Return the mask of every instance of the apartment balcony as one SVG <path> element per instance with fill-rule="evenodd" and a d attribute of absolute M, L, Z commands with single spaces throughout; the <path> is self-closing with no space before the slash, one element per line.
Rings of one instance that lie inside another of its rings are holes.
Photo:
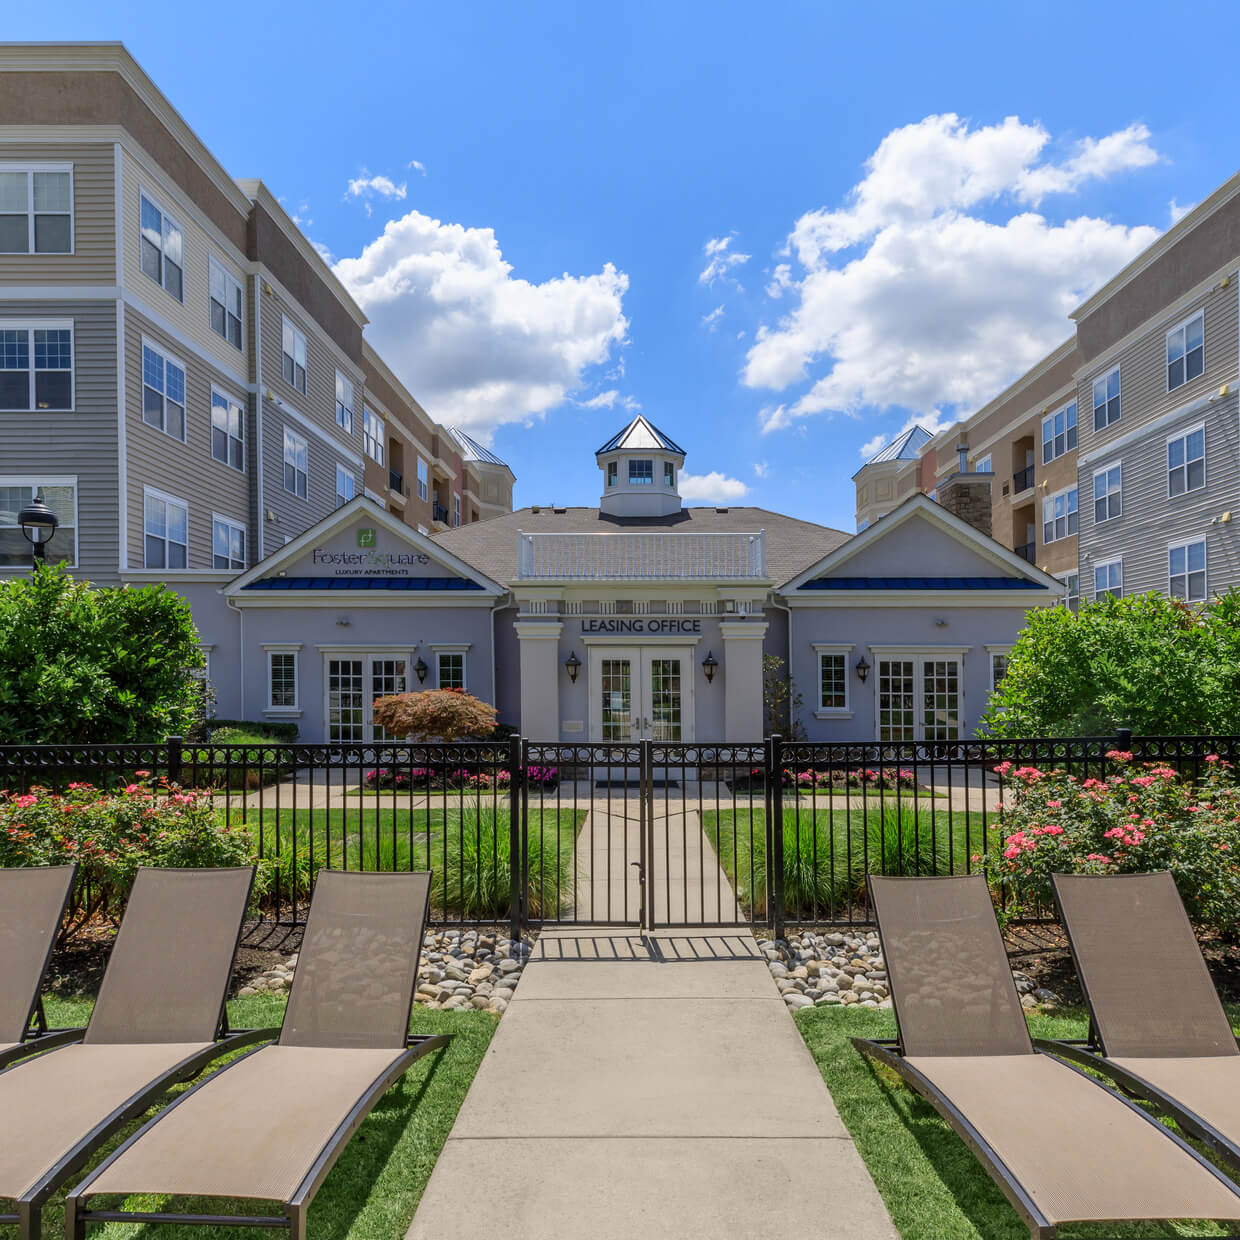
<path fill-rule="evenodd" d="M 1030 465 L 1015 472 L 1013 476 L 1013 494 L 1018 495 L 1034 487 L 1034 466 Z"/>
<path fill-rule="evenodd" d="M 433 522 L 447 526 L 450 519 L 448 509 L 437 500 L 433 503 L 432 518 Z"/>
<path fill-rule="evenodd" d="M 740 580 L 764 579 L 766 573 L 764 532 L 693 533 L 660 531 L 656 532 L 561 533 L 529 534 L 519 532 L 519 557 L 518 578 L 522 580 Z"/>
<path fill-rule="evenodd" d="M 1028 562 L 1034 564 L 1036 557 L 1036 542 L 1028 542 L 1014 547 L 1015 553 Z"/>

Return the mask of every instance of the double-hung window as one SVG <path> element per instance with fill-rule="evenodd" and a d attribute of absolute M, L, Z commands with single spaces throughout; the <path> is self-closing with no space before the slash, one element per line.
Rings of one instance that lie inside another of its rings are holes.
<path fill-rule="evenodd" d="M 1079 579 L 1079 573 L 1073 572 L 1064 575 L 1059 578 L 1065 586 L 1065 593 L 1061 601 L 1062 605 L 1075 612 L 1079 609 L 1080 596 Z"/>
<path fill-rule="evenodd" d="M 355 481 L 351 472 L 345 467 L 338 464 L 336 468 L 336 507 L 340 507 L 352 500 L 355 494 Z"/>
<path fill-rule="evenodd" d="M 73 189 L 71 165 L 42 165 L 22 168 L 0 164 L 0 254 L 71 253 L 73 249 Z"/>
<path fill-rule="evenodd" d="M 1076 534 L 1078 530 L 1078 489 L 1074 487 L 1047 498 L 1043 501 L 1043 543 L 1048 544 Z"/>
<path fill-rule="evenodd" d="M 213 387 L 211 393 L 212 406 L 211 415 L 211 454 L 214 459 L 240 471 L 244 471 L 244 412 L 239 403 L 226 394 Z"/>
<path fill-rule="evenodd" d="M 975 461 L 974 472 L 988 474 L 993 473 L 993 459 L 991 453 Z"/>
<path fill-rule="evenodd" d="M 1092 384 L 1093 426 L 1095 433 L 1121 420 L 1120 370 L 1116 367 L 1106 374 L 1095 379 Z"/>
<path fill-rule="evenodd" d="M 286 427 L 283 432 L 283 482 L 285 491 L 306 500 L 308 491 L 308 445 L 306 440 Z"/>
<path fill-rule="evenodd" d="M 1166 358 L 1167 390 L 1172 391 L 1202 374 L 1204 370 L 1204 320 L 1202 311 L 1166 333 Z"/>
<path fill-rule="evenodd" d="M 238 349 L 242 349 L 242 312 L 243 298 L 241 284 L 212 256 L 209 265 L 209 305 L 210 325 L 213 331 Z"/>
<path fill-rule="evenodd" d="M 1010 649 L 1000 650 L 991 649 L 990 654 L 990 690 L 992 694 L 999 686 L 1007 674 Z"/>
<path fill-rule="evenodd" d="M 843 713 L 849 711 L 848 684 L 848 650 L 818 648 L 818 713 Z"/>
<path fill-rule="evenodd" d="M 282 373 L 284 381 L 301 393 L 306 395 L 307 389 L 306 360 L 306 336 L 286 317 L 282 318 Z"/>
<path fill-rule="evenodd" d="M 76 477 L 33 476 L 0 476 L 0 568 L 29 568 L 31 549 L 18 524 L 19 513 L 37 497 L 57 515 L 59 524 L 51 540 L 45 544 L 46 562 L 76 565 Z"/>
<path fill-rule="evenodd" d="M 297 652 L 292 650 L 268 650 L 268 710 L 281 711 L 297 710 L 298 706 Z"/>
<path fill-rule="evenodd" d="M 607 464 L 606 485 L 609 487 L 615 487 L 618 483 L 618 463 L 613 461 Z"/>
<path fill-rule="evenodd" d="M 1093 478 L 1094 500 L 1094 523 L 1099 524 L 1122 514 L 1122 465 L 1118 463 L 1108 469 L 1096 472 Z"/>
<path fill-rule="evenodd" d="M 354 383 L 337 369 L 335 376 L 335 414 L 337 424 L 348 434 L 352 433 L 355 396 Z"/>
<path fill-rule="evenodd" d="M 364 449 L 367 455 L 378 464 L 382 466 L 385 461 L 385 434 L 383 421 L 372 410 L 364 407 L 363 423 L 364 427 Z"/>
<path fill-rule="evenodd" d="M 453 526 L 458 528 L 461 524 L 461 497 L 459 493 L 454 493 L 453 500 Z"/>
<path fill-rule="evenodd" d="M 437 687 L 441 689 L 465 689 L 465 653 L 461 651 L 439 651 L 437 655 Z"/>
<path fill-rule="evenodd" d="M 181 363 L 144 341 L 142 346 L 143 360 L 143 422 L 184 443 L 186 436 L 185 393 L 185 370 Z"/>
<path fill-rule="evenodd" d="M 417 496 L 419 500 L 426 501 L 429 495 L 429 481 L 428 462 L 418 457 L 416 474 L 417 484 Z"/>
<path fill-rule="evenodd" d="M 669 488 L 675 487 L 675 465 L 671 462 L 664 462 L 664 485 Z"/>
<path fill-rule="evenodd" d="M 1042 462 L 1045 464 L 1077 447 L 1077 403 L 1072 401 L 1042 420 Z"/>
<path fill-rule="evenodd" d="M 1121 597 L 1123 592 L 1123 577 L 1122 558 L 1096 564 L 1094 570 L 1095 584 L 1095 598 L 1099 599 L 1107 595 Z"/>
<path fill-rule="evenodd" d="M 140 204 L 140 263 L 142 271 L 178 300 L 183 300 L 184 261 L 182 229 L 177 222 L 164 211 L 160 205 L 143 193 Z"/>
<path fill-rule="evenodd" d="M 184 501 L 148 488 L 144 494 L 144 564 L 145 568 L 182 569 L 187 568 L 188 554 L 188 507 Z"/>
<path fill-rule="evenodd" d="M 1170 545 L 1168 552 L 1169 595 L 1193 602 L 1206 601 L 1206 543 L 1204 539 Z"/>
<path fill-rule="evenodd" d="M 628 463 L 628 480 L 630 485 L 653 485 L 653 460 L 647 459 L 631 459 Z"/>
<path fill-rule="evenodd" d="M 0 321 L 0 411 L 43 411 L 72 410 L 74 402 L 74 352 L 73 325 L 69 322 L 50 322 L 38 325 Z"/>
<path fill-rule="evenodd" d="M 1168 497 L 1174 497 L 1205 486 L 1205 457 L 1204 426 L 1199 426 L 1167 441 Z"/>
<path fill-rule="evenodd" d="M 244 570 L 246 566 L 246 531 L 243 525 L 227 518 L 213 515 L 213 569 Z"/>

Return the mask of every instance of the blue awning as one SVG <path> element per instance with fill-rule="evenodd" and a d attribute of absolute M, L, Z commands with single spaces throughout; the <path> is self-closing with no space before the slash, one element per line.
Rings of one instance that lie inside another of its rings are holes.
<path fill-rule="evenodd" d="M 403 591 L 458 591 L 481 590 L 483 586 L 472 580 L 455 577 L 354 576 L 331 577 L 269 577 L 252 582 L 242 588 L 246 590 L 296 590 L 367 591 L 380 590 Z"/>
<path fill-rule="evenodd" d="M 879 590 L 939 591 L 948 590 L 957 591 L 1046 590 L 1045 586 L 1024 577 L 873 577 L 867 576 L 851 577 L 841 576 L 814 579 L 801 586 L 801 590 L 835 590 L 846 591 Z"/>

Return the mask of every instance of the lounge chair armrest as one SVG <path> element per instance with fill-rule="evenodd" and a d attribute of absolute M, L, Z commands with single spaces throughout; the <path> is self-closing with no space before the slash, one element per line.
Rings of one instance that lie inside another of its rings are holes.
<path fill-rule="evenodd" d="M 85 1032 L 84 1028 L 51 1031 L 34 1037 L 30 1037 L 25 1041 L 0 1054 L 0 1068 L 31 1055 L 55 1049 L 81 1040 Z"/>
<path fill-rule="evenodd" d="M 279 1037 L 281 1030 L 280 1026 L 240 1030 L 230 1030 L 228 1034 L 219 1040 L 219 1044 L 231 1048 L 238 1048 L 264 1041 L 274 1040 Z"/>

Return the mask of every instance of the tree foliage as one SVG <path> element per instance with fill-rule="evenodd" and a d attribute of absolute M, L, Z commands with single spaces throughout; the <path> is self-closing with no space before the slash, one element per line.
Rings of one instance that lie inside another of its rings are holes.
<path fill-rule="evenodd" d="M 1107 596 L 1075 613 L 1061 607 L 1034 609 L 1010 654 L 1005 677 L 992 698 L 980 728 L 988 735 L 1015 737 L 1109 735 L 1122 726 L 1144 735 L 1232 734 L 1240 729 L 1240 591 L 1232 590 L 1199 608 L 1154 593 L 1118 598 Z"/>
<path fill-rule="evenodd" d="M 486 738 L 496 729 L 497 713 L 495 707 L 460 689 L 440 689 L 385 696 L 374 701 L 373 708 L 373 721 L 392 736 L 420 741 L 439 741 L 448 742 L 469 738 Z"/>
<path fill-rule="evenodd" d="M 162 585 L 139 588 L 97 588 L 72 578 L 58 566 L 39 568 L 35 575 L 0 582 L 0 743 L 138 743 L 155 741 L 190 730 L 203 703 L 200 687 L 192 672 L 204 664 L 188 602 Z"/>
<path fill-rule="evenodd" d="M 763 655 L 763 694 L 764 736 L 779 735 L 786 740 L 805 740 L 807 735 L 799 717 L 804 701 L 790 673 L 786 672 L 784 660 L 774 655 Z"/>

